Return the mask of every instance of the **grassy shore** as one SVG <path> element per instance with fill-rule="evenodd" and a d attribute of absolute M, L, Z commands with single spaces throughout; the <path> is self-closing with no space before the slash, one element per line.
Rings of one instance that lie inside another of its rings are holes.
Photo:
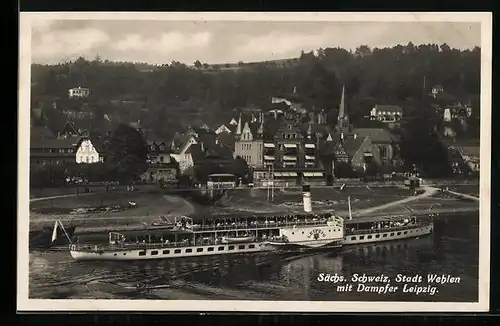
<path fill-rule="evenodd" d="M 239 189 L 228 192 L 224 198 L 214 206 L 204 207 L 196 205 L 181 197 L 163 194 L 159 191 L 154 191 L 143 189 L 135 192 L 119 191 L 97 193 L 89 195 L 50 199 L 30 203 L 30 230 L 52 225 L 55 218 L 59 218 L 65 223 L 75 224 L 79 228 L 100 229 L 104 230 L 119 226 L 125 226 L 134 227 L 159 221 L 160 216 L 172 216 L 188 215 L 196 219 L 201 219 L 209 215 L 247 213 L 290 213 L 303 211 L 302 192 L 297 189 L 275 189 L 273 201 L 267 199 L 267 189 Z M 312 188 L 312 204 L 314 210 L 333 210 L 344 213 L 348 210 L 347 198 L 350 197 L 353 213 L 371 207 L 377 206 L 415 196 L 414 192 L 402 187 L 394 187 L 372 188 L 368 186 L 362 187 L 351 187 L 347 186 L 341 190 L 337 188 Z M 416 200 L 404 205 L 399 205 L 382 210 L 374 214 L 398 214 L 408 212 L 407 206 L 416 212 L 428 212 L 432 204 L 432 211 L 475 210 L 479 203 L 464 199 L 457 199 L 452 196 L 437 194 L 430 197 Z M 114 212 L 108 211 L 78 213 L 75 209 L 103 207 L 115 207 L 113 206 L 125 207 L 126 209 Z M 131 200 L 138 205 L 130 207 Z"/>

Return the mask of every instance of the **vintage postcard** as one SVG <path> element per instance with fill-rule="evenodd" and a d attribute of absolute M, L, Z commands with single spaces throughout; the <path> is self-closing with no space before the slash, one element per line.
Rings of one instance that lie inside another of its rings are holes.
<path fill-rule="evenodd" d="M 487 13 L 75 13 L 20 13 L 18 264 L 18 311 L 152 311 L 372 312 L 489 311 L 490 227 L 490 178 L 492 17 Z"/>

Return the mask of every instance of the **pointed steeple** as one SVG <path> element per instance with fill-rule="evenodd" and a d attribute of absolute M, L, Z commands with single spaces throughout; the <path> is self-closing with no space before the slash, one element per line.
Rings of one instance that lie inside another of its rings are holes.
<path fill-rule="evenodd" d="M 253 123 L 257 121 L 257 120 L 254 114 L 252 112 L 251 119 L 251 123 Z"/>
<path fill-rule="evenodd" d="M 309 123 L 307 133 L 307 138 L 310 139 L 312 138 L 312 121 L 309 121 Z"/>
<path fill-rule="evenodd" d="M 263 135 L 264 131 L 264 115 L 262 112 L 260 116 L 261 122 L 257 131 L 257 134 L 261 137 Z"/>
<path fill-rule="evenodd" d="M 333 139 L 330 133 L 328 133 L 328 137 L 327 137 L 326 141 L 333 141 Z"/>
<path fill-rule="evenodd" d="M 242 122 L 241 113 L 240 113 L 237 126 L 235 135 L 240 135 L 242 132 Z"/>
<path fill-rule="evenodd" d="M 339 105 L 339 110 L 338 119 L 340 120 L 345 118 L 345 98 L 344 100 L 345 92 L 345 86 L 343 86 L 342 90 L 340 106 Z"/>

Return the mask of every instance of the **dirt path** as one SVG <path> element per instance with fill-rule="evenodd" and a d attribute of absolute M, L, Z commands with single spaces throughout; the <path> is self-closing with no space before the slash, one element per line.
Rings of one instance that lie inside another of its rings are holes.
<path fill-rule="evenodd" d="M 419 195 L 406 198 L 388 203 L 381 205 L 363 209 L 353 213 L 352 215 L 355 216 L 367 215 L 376 211 L 382 210 L 407 203 L 429 197 L 435 194 L 439 190 L 436 188 L 427 186 L 423 186 L 424 191 L 425 192 Z"/>
<path fill-rule="evenodd" d="M 100 194 L 95 192 L 93 193 L 87 193 L 73 194 L 69 194 L 52 196 L 35 198 L 31 198 L 30 201 L 31 202 L 43 201 L 48 200 L 55 199 L 72 197 L 88 195 L 91 195 Z"/>

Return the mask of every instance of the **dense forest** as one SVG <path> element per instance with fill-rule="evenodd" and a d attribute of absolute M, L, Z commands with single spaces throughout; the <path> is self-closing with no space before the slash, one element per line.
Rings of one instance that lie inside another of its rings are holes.
<path fill-rule="evenodd" d="M 80 58 L 75 61 L 52 65 L 32 65 L 32 106 L 51 106 L 54 99 L 61 99 L 63 105 L 70 105 L 67 100 L 69 88 L 81 86 L 91 88 L 91 95 L 86 101 L 98 119 L 113 110 L 111 103 L 136 103 L 137 111 L 119 109 L 119 114 L 130 119 L 140 119 L 143 124 L 165 137 L 169 136 L 183 124 L 202 122 L 210 124 L 222 123 L 234 115 L 234 109 L 252 106 L 269 109 L 272 96 L 294 96 L 309 109 L 326 110 L 330 117 L 336 117 L 342 85 L 345 85 L 347 109 L 354 124 L 360 124 L 374 104 L 397 104 L 403 107 L 407 117 L 422 117 L 421 112 L 429 107 L 431 99 L 428 94 L 434 85 L 442 85 L 446 95 L 440 100 L 447 102 L 459 101 L 471 103 L 477 110 L 479 102 L 480 80 L 480 49 L 466 50 L 453 49 L 446 45 L 429 44 L 417 46 L 411 43 L 383 49 L 361 46 L 354 51 L 337 48 L 327 48 L 308 53 L 301 53 L 299 60 L 290 60 L 289 64 L 266 62 L 249 65 L 240 65 L 242 69 L 206 69 L 207 65 L 199 62 L 191 66 L 176 62 L 154 66 L 122 62 L 111 62 L 97 57 L 91 61 Z M 296 94 L 291 94 L 295 87 Z"/>

